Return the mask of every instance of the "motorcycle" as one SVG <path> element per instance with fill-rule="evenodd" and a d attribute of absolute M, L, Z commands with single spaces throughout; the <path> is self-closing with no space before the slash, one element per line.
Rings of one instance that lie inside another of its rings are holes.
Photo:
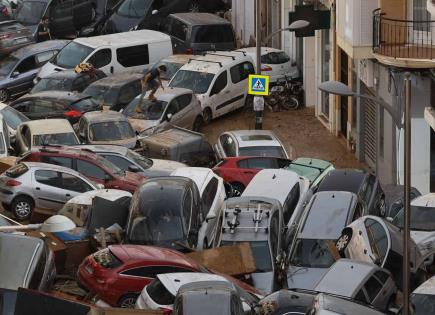
<path fill-rule="evenodd" d="M 266 105 L 274 111 L 279 111 L 281 108 L 285 110 L 296 110 L 304 105 L 304 93 L 302 85 L 302 82 L 289 78 L 285 75 L 284 79 L 278 80 L 275 85 L 270 90 L 269 96 L 265 98 Z"/>

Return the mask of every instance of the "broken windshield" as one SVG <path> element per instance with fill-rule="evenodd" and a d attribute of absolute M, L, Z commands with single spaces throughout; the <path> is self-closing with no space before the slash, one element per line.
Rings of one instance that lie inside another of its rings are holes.
<path fill-rule="evenodd" d="M 203 94 L 207 92 L 214 77 L 214 74 L 202 72 L 193 71 L 185 70 L 179 70 L 171 81 L 169 85 L 171 87 L 175 87 L 184 88 L 192 90 L 196 94 Z"/>

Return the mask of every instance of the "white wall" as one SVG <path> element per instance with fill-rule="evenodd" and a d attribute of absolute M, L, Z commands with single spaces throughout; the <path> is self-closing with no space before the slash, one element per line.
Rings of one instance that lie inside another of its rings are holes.
<path fill-rule="evenodd" d="M 304 83 L 305 97 L 305 103 L 307 107 L 311 107 L 317 105 L 317 91 L 316 68 L 316 37 L 305 37 L 303 40 L 304 44 L 303 76 Z"/>
<path fill-rule="evenodd" d="M 281 35 L 282 45 L 282 49 L 287 52 L 287 54 L 293 59 L 291 60 L 296 60 L 296 41 L 295 37 L 294 32 L 282 32 Z M 281 15 L 282 13 L 281 19 L 283 28 L 288 26 L 289 25 L 289 21 L 288 17 L 290 10 L 291 12 L 294 8 L 293 1 L 291 0 L 283 0 L 281 4 L 282 6 Z"/>
<path fill-rule="evenodd" d="M 238 43 L 242 46 L 249 46 L 255 44 L 255 1 L 251 0 L 232 0 L 232 20 L 233 26 L 235 30 Z"/>

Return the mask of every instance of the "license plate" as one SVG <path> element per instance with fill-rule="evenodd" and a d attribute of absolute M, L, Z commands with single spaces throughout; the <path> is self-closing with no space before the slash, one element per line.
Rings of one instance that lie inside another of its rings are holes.
<path fill-rule="evenodd" d="M 24 37 L 25 38 L 21 38 L 15 39 L 15 44 L 20 44 L 24 43 L 28 41 L 28 39 Z"/>
<path fill-rule="evenodd" d="M 92 267 L 88 265 L 88 266 L 85 267 L 85 269 L 89 274 L 93 274 L 93 268 Z"/>

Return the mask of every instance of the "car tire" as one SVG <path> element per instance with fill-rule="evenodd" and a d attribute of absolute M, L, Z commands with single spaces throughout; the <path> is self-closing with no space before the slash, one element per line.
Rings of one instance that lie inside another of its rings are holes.
<path fill-rule="evenodd" d="M 0 89 L 0 102 L 1 102 L 5 103 L 4 102 L 8 101 L 9 97 L 9 92 L 5 89 Z"/>
<path fill-rule="evenodd" d="M 118 307 L 123 308 L 134 308 L 135 306 L 136 301 L 139 295 L 137 294 L 129 293 L 131 294 L 126 294 L 121 297 L 118 302 Z"/>
<path fill-rule="evenodd" d="M 352 230 L 350 229 L 345 229 L 342 233 L 342 234 L 338 239 L 336 242 L 336 248 L 340 256 L 343 258 L 345 257 L 345 250 L 350 242 L 350 241 L 352 237 Z"/>
<path fill-rule="evenodd" d="M 232 183 L 231 184 L 231 185 L 233 189 L 234 195 L 233 197 L 237 197 L 241 196 L 241 195 L 245 189 L 245 187 L 242 183 L 236 182 Z"/>
<path fill-rule="evenodd" d="M 32 214 L 34 207 L 34 202 L 30 197 L 24 196 L 17 196 L 13 201 L 11 205 L 11 210 L 15 218 L 19 221 L 21 221 L 28 220 Z"/>
<path fill-rule="evenodd" d="M 210 108 L 208 106 L 205 110 L 204 108 L 203 115 L 203 120 L 204 124 L 209 124 L 211 122 L 212 118 L 212 112 Z"/>
<path fill-rule="evenodd" d="M 197 116 L 195 120 L 193 126 L 193 131 L 198 132 L 200 132 L 203 125 L 203 118 L 201 116 Z"/>

